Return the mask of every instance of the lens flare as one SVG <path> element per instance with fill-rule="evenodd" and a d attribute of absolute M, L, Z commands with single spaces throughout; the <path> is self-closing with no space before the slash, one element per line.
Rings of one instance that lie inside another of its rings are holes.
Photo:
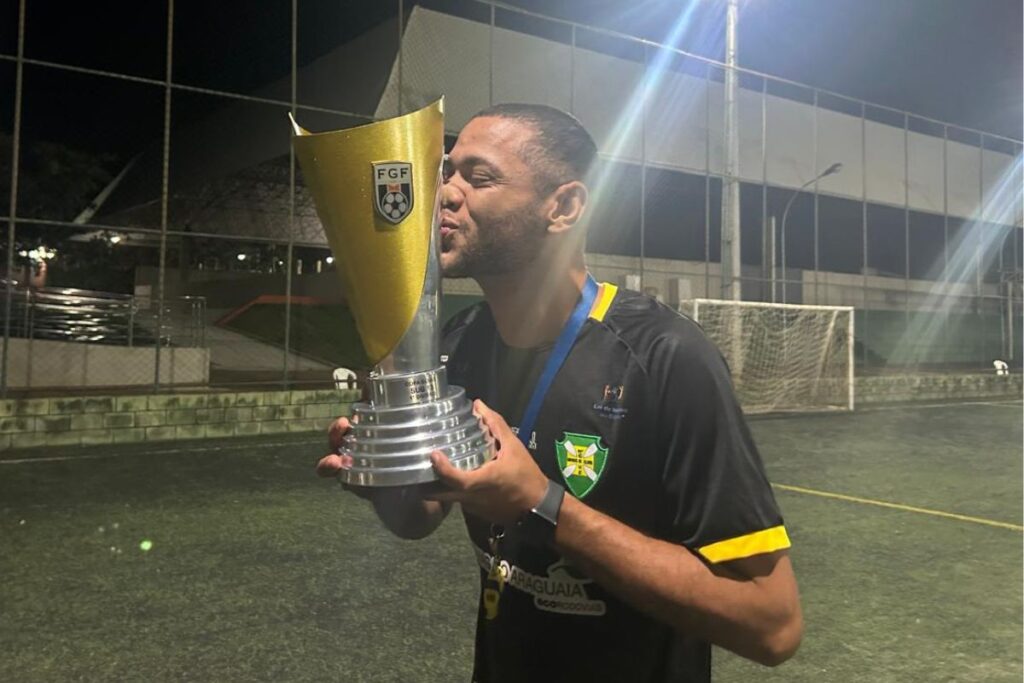
<path fill-rule="evenodd" d="M 951 313 L 962 314 L 966 324 L 981 324 L 981 317 L 986 311 L 983 277 L 1003 250 L 1005 240 L 1012 237 L 1020 219 L 1023 194 L 1020 179 L 1024 160 L 1019 154 L 1008 166 L 956 235 L 948 242 L 945 264 L 938 262 L 931 267 L 935 281 L 920 304 L 915 304 L 906 328 L 890 357 L 890 365 L 905 366 L 946 359 L 936 357 L 937 343 L 946 338 Z M 1012 320 L 1003 317 L 1001 325 L 1012 324 Z M 975 329 L 972 336 L 980 333 Z"/>

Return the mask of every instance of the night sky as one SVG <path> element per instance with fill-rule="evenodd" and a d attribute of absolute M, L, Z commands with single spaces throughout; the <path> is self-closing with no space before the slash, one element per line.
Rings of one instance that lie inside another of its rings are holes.
<path fill-rule="evenodd" d="M 1022 81 L 1024 77 L 1022 35 L 1024 13 L 1022 0 L 740 0 L 739 65 L 747 68 L 944 121 L 1020 139 L 1022 135 Z M 724 58 L 725 3 L 721 0 L 639 0 L 623 11 L 625 3 L 612 0 L 512 0 L 512 4 L 551 15 L 580 20 L 662 41 L 679 13 L 690 11 L 690 26 L 677 45 L 682 49 L 720 60 Z"/>
<path fill-rule="evenodd" d="M 942 120 L 1017 138 L 1022 138 L 1022 3 L 1018 0 L 741 0 L 740 62 L 742 66 Z M 182 83 L 245 93 L 289 73 L 291 1 L 181 0 L 175 4 L 174 80 Z M 26 67 L 24 131 L 27 139 L 46 138 L 124 156 L 159 141 L 162 122 L 162 89 L 152 85 L 107 81 L 98 77 L 63 74 L 38 66 Z M 158 2 L 109 2 L 69 3 L 56 0 L 28 0 L 26 56 L 162 80 L 165 71 L 166 5 Z M 640 0 L 628 3 L 610 0 L 511 0 L 511 5 L 662 41 L 681 11 L 688 19 L 678 45 L 685 50 L 722 59 L 724 39 L 724 2 L 720 0 Z M 304 64 L 397 13 L 397 0 L 300 0 L 298 63 Z M 11 131 L 14 76 L 13 62 L 0 60 L 0 130 Z M 0 0 L 0 54 L 16 53 L 17 0 Z M 178 123 L 209 109 L 196 98 L 178 98 L 174 116 Z M 457 8 L 466 1 L 437 3 Z"/>

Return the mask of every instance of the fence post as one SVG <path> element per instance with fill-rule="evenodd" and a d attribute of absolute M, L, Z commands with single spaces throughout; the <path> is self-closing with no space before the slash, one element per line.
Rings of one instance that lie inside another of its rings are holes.
<path fill-rule="evenodd" d="M 127 334 L 128 344 L 129 347 L 133 347 L 134 337 L 134 324 L 136 305 L 136 301 L 133 295 L 129 301 L 129 314 Z"/>

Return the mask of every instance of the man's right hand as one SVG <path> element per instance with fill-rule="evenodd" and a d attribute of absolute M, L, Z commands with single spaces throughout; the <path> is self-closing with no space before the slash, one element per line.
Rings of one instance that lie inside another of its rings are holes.
<path fill-rule="evenodd" d="M 351 427 L 349 420 L 345 417 L 340 417 L 331 424 L 328 430 L 329 447 L 331 452 L 320 460 L 315 467 L 319 477 L 335 477 L 347 464 L 338 452 L 344 437 Z"/>
<path fill-rule="evenodd" d="M 351 456 L 338 454 L 344 437 L 351 428 L 351 424 L 347 417 L 339 417 L 330 426 L 328 430 L 328 437 L 330 453 L 322 458 L 316 465 L 316 472 L 318 476 L 328 478 L 337 476 L 341 470 L 351 466 Z M 354 486 L 342 483 L 342 487 L 361 498 L 372 501 L 379 496 L 382 489 L 362 486 Z"/>
<path fill-rule="evenodd" d="M 391 531 L 402 538 L 415 539 L 427 536 L 441 523 L 451 506 L 433 501 L 426 501 L 422 499 L 423 486 L 402 486 L 380 487 L 354 486 L 342 483 L 342 488 L 372 503 L 378 516 Z M 328 430 L 330 453 L 319 460 L 316 466 L 317 475 L 323 477 L 336 477 L 340 471 L 352 464 L 345 460 L 351 457 L 338 454 L 343 438 L 352 427 L 347 417 L 340 417 L 331 424 Z"/>

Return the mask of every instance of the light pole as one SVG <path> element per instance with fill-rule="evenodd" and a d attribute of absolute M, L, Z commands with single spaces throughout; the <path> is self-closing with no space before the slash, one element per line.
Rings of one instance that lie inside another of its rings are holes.
<path fill-rule="evenodd" d="M 791 206 L 801 191 L 825 177 L 838 173 L 842 168 L 842 163 L 835 162 L 816 176 L 793 191 L 785 206 L 782 216 L 780 229 L 781 233 L 780 237 L 782 256 L 781 260 L 782 274 L 783 303 L 788 303 L 786 289 L 787 282 L 786 263 L 786 223 Z"/>
<path fill-rule="evenodd" d="M 728 0 L 727 11 L 724 98 L 724 127 L 725 161 L 721 216 L 721 252 L 722 294 L 724 299 L 742 300 L 741 287 L 740 225 L 738 113 L 737 108 L 737 42 L 738 0 Z"/>

